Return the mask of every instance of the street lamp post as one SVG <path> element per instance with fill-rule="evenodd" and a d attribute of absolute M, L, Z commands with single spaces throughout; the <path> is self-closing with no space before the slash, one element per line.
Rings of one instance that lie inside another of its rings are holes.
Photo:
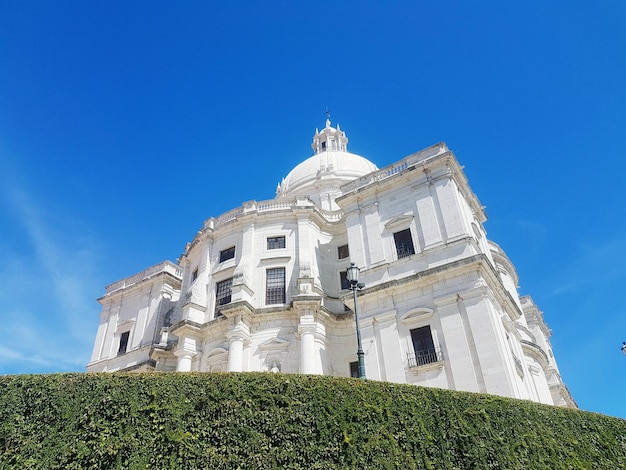
<path fill-rule="evenodd" d="M 625 356 L 626 354 L 626 342 L 623 342 L 622 347 L 621 345 L 621 350 Z"/>
<path fill-rule="evenodd" d="M 359 323 L 357 308 L 357 290 L 362 289 L 365 285 L 359 282 L 359 277 L 360 269 L 351 262 L 351 266 L 347 268 L 346 276 L 351 288 L 353 292 L 354 306 L 354 313 L 356 325 L 357 343 L 357 352 L 359 372 L 359 378 L 364 379 L 366 378 L 364 361 L 364 352 L 362 348 L 362 344 Z"/>

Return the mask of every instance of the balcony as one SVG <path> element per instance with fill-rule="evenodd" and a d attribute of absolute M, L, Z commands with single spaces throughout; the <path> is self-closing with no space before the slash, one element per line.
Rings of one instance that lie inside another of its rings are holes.
<path fill-rule="evenodd" d="M 420 368 L 424 366 L 432 365 L 441 367 L 443 364 L 443 354 L 440 348 L 433 348 L 429 349 L 423 350 L 407 354 L 408 364 L 410 369 Z"/>
<path fill-rule="evenodd" d="M 412 255 L 415 254 L 415 251 L 412 243 L 408 244 L 401 244 L 397 246 L 397 253 L 398 259 L 404 258 Z"/>

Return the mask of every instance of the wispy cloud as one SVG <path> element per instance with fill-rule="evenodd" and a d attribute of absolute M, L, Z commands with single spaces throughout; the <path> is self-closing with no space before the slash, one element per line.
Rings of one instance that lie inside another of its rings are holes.
<path fill-rule="evenodd" d="M 0 277 L 3 286 L 0 290 L 0 333 L 3 339 L 0 345 L 0 373 L 41 372 L 68 370 L 82 370 L 88 360 L 96 326 L 98 307 L 95 298 L 102 284 L 94 269 L 97 264 L 99 243 L 80 222 L 65 214 L 63 210 L 50 204 L 43 204 L 30 194 L 23 184 L 8 184 L 1 195 L 10 212 L 1 216 L 12 226 L 12 231 L 19 233 L 20 247 L 12 252 L 10 242 L 4 241 L 4 261 L 0 267 Z"/>
<path fill-rule="evenodd" d="M 548 292 L 547 296 L 558 296 L 571 293 L 578 293 L 595 286 L 605 288 L 620 279 L 626 280 L 626 252 L 623 247 L 626 236 L 613 234 L 611 238 L 603 240 L 599 238 L 592 244 L 581 244 L 577 255 L 572 259 L 560 270 L 552 276 L 551 283 L 552 289 Z"/>

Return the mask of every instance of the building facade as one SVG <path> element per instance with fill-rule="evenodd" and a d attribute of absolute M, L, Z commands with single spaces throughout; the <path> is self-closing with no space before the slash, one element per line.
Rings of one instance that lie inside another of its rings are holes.
<path fill-rule="evenodd" d="M 256 371 L 353 376 L 357 373 L 357 350 L 353 298 L 345 272 L 351 262 L 359 267 L 364 288 L 358 292 L 358 313 L 368 379 L 495 394 L 564 406 L 576 406 L 561 378 L 549 341 L 550 331 L 532 298 L 518 296 L 516 270 L 501 248 L 487 238 L 483 225 L 487 217 L 454 154 L 441 142 L 381 169 L 365 158 L 348 152 L 346 133 L 327 122 L 325 128 L 316 132 L 312 143 L 313 155 L 295 167 L 278 185 L 274 200 L 248 202 L 217 218 L 209 218 L 186 247 L 177 264 L 166 261 L 106 287 L 97 335 L 88 371 Z"/>

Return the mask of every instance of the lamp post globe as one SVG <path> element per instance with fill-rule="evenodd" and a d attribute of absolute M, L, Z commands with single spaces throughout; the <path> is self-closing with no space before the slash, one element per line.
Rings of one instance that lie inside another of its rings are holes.
<path fill-rule="evenodd" d="M 366 378 L 364 361 L 364 352 L 362 346 L 357 305 L 357 290 L 363 289 L 364 284 L 359 282 L 360 268 L 351 263 L 350 267 L 347 268 L 346 275 L 348 281 L 353 292 L 354 312 L 356 326 L 357 344 L 357 353 L 359 374 L 359 378 L 364 379 Z"/>

